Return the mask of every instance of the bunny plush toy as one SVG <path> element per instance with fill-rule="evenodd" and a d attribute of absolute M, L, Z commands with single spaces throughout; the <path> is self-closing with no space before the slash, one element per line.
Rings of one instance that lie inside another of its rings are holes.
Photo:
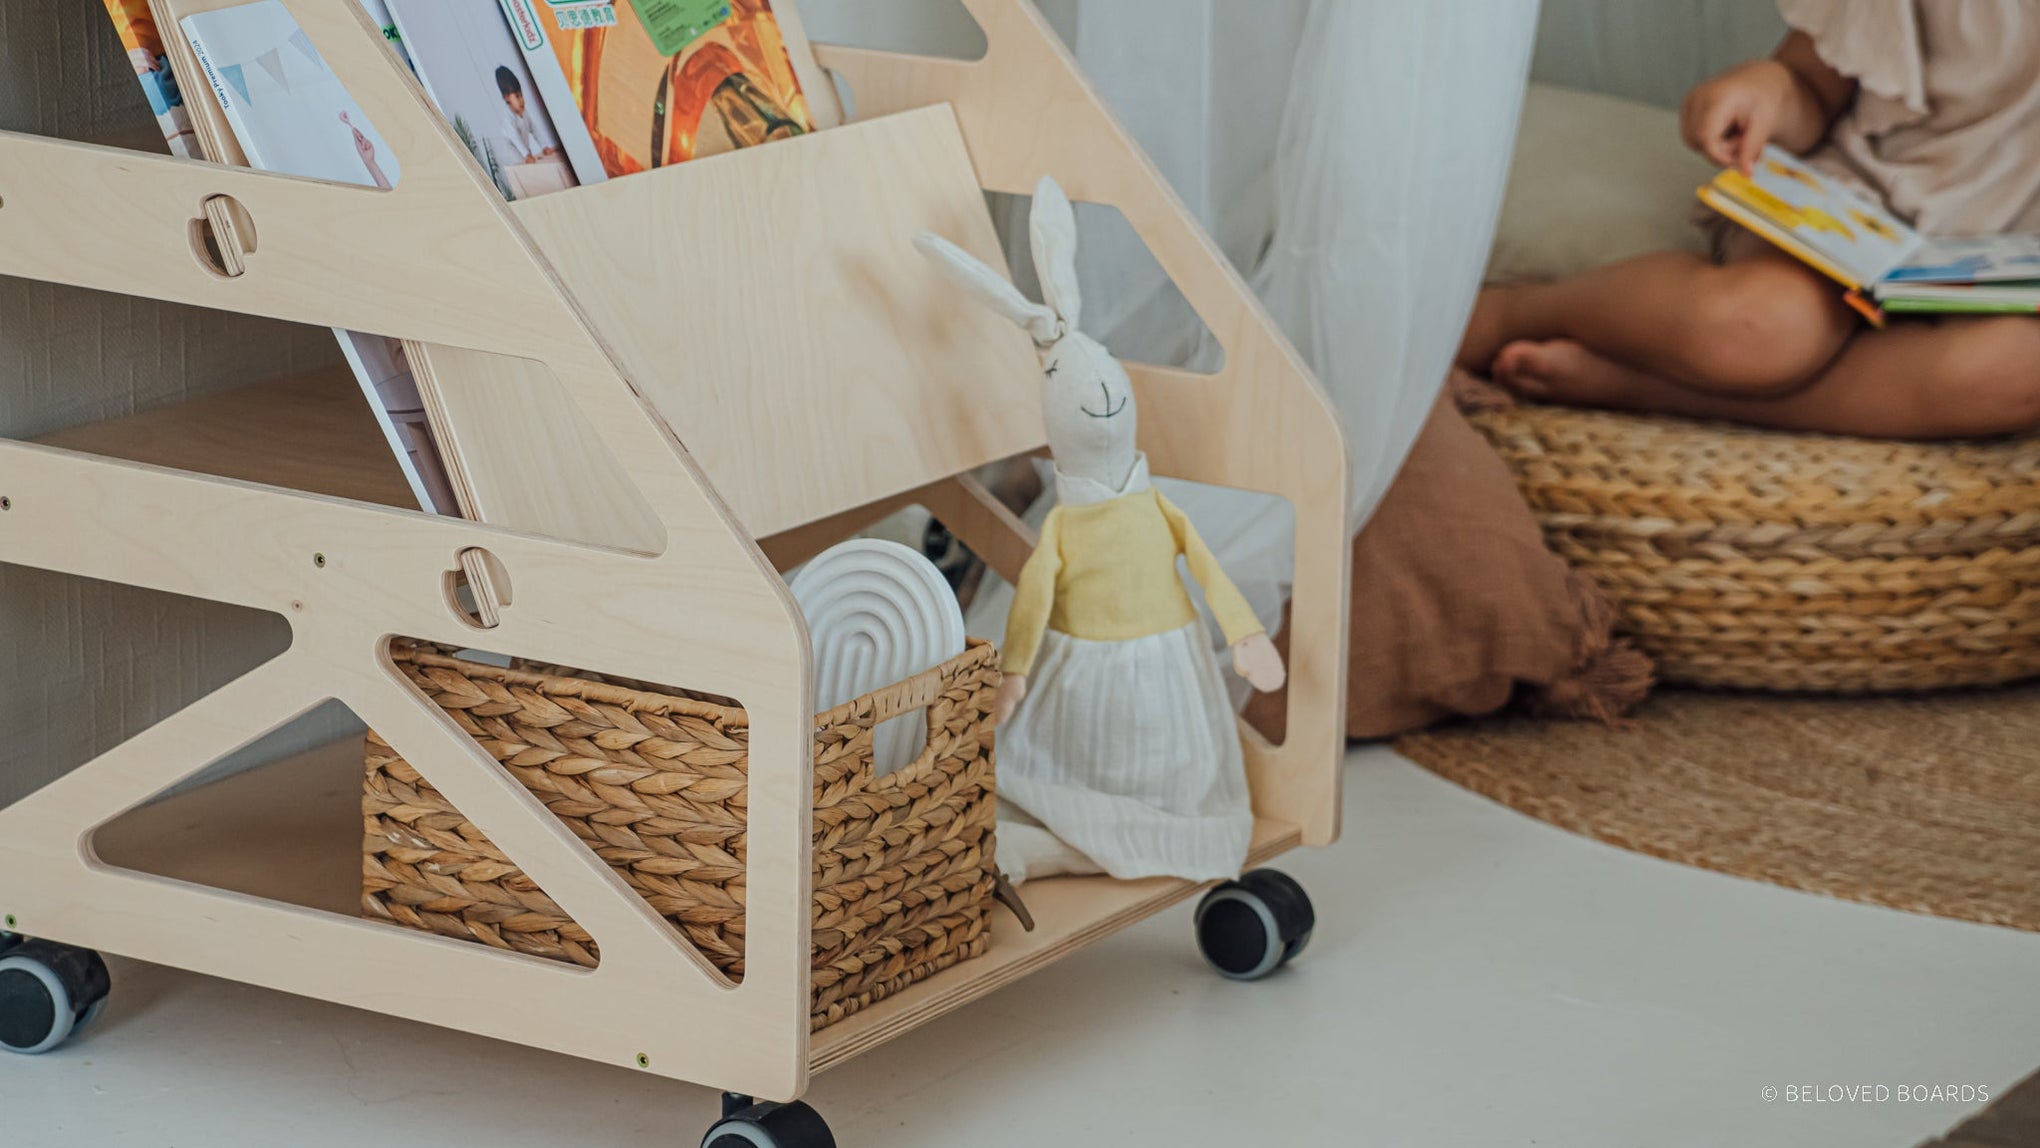
<path fill-rule="evenodd" d="M 1204 623 L 1178 573 L 1178 558 L 1186 559 L 1232 649 L 1235 668 L 1258 690 L 1278 690 L 1286 679 L 1282 661 L 1253 612 L 1182 511 L 1155 490 L 1136 440 L 1137 412 L 1128 374 L 1103 345 L 1079 331 L 1075 213 L 1059 184 L 1045 177 L 1036 189 L 1031 218 L 1033 255 L 1047 305 L 1030 302 L 1000 274 L 941 238 L 923 233 L 916 245 L 961 287 L 1028 331 L 1041 354 L 1044 425 L 1054 459 L 1058 500 L 1020 577 L 1006 634 L 997 702 L 1001 866 L 1011 880 L 1103 871 L 1121 879 L 1165 875 L 1203 881 L 1235 876 L 1247 857 L 1253 823 L 1237 726 Z"/>

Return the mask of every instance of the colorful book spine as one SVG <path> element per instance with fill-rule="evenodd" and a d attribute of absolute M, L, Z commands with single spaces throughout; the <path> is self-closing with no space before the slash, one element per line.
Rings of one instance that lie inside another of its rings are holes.
<path fill-rule="evenodd" d="M 390 43 L 400 58 L 415 71 L 416 65 L 410 54 L 386 0 L 360 0 L 361 5 L 381 32 L 385 40 Z"/>
<path fill-rule="evenodd" d="M 114 25 L 160 127 L 171 154 L 188 158 L 202 158 L 201 148 L 148 4 L 148 0 L 103 0 L 104 6 Z"/>

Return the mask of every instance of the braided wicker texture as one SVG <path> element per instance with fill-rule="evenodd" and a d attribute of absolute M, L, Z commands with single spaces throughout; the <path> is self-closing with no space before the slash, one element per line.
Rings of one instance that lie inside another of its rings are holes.
<path fill-rule="evenodd" d="M 1503 456 L 1555 551 L 1598 583 L 1619 606 L 1621 628 L 1656 659 L 1663 680 L 1705 686 L 1823 692 L 1914 691 L 2003 683 L 2040 674 L 2040 438 L 1953 444 L 1898 443 L 1779 432 L 1661 418 L 1524 406 L 1468 416 Z"/>
<path fill-rule="evenodd" d="M 990 718 L 998 677 L 994 648 L 974 640 L 963 655 L 923 674 L 816 716 L 812 1026 L 823 1027 L 987 948 L 994 881 L 994 772 Z M 505 669 L 455 658 L 432 647 L 399 642 L 392 655 L 400 671 L 518 779 L 725 974 L 740 981 L 744 973 L 747 721 L 736 705 L 618 684 L 558 670 Z M 364 913 L 374 919 L 591 967 L 600 957 L 593 939 L 373 731 L 369 734 L 364 802 Z M 872 777 L 873 729 L 886 720 L 924 707 L 929 721 L 929 747 L 913 764 L 881 778 Z"/>

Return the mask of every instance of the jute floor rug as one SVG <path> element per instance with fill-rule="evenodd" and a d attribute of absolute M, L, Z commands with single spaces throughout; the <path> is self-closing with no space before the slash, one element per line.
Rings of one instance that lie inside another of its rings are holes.
<path fill-rule="evenodd" d="M 1809 699 L 1662 691 L 1621 727 L 1503 717 L 1401 738 L 1396 750 L 1451 781 L 1554 825 L 1642 853 L 1796 889 L 1949 918 L 2040 931 L 2040 686 L 1915 698 Z"/>

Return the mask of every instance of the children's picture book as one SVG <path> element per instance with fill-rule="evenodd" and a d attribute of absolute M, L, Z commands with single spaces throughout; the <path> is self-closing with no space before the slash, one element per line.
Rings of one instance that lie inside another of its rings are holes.
<path fill-rule="evenodd" d="M 1881 282 L 1874 290 L 1874 298 L 1884 310 L 1895 313 L 2040 313 L 2040 278 L 2023 281 L 1927 282 L 1913 280 Z"/>
<path fill-rule="evenodd" d="M 1981 283 L 2040 280 L 2040 234 L 2014 234 L 1927 240 L 1906 263 L 1897 268 L 1887 277 L 1890 282 Z"/>
<path fill-rule="evenodd" d="M 580 112 L 578 103 L 561 64 L 550 46 L 549 24 L 541 20 L 531 0 L 498 0 L 503 17 L 532 77 L 535 94 L 553 114 L 553 125 L 569 164 L 580 184 L 598 184 L 609 178 L 601 156 Z"/>
<path fill-rule="evenodd" d="M 171 153 L 185 158 L 202 158 L 201 148 L 147 0 L 102 0 L 137 76 Z"/>
<path fill-rule="evenodd" d="M 401 340 L 336 330 L 343 353 L 369 399 L 372 411 L 422 510 L 458 516 L 458 502 L 439 456 L 437 442 Z"/>
<path fill-rule="evenodd" d="M 1698 191 L 1706 204 L 1849 288 L 1851 303 L 1878 322 L 1884 312 L 1990 313 L 2040 311 L 2040 234 L 1926 239 L 1889 212 L 1779 148 L 1766 148 L 1751 177 L 1728 169 Z"/>
<path fill-rule="evenodd" d="M 576 107 L 606 176 L 617 177 L 834 126 L 843 118 L 833 85 L 814 60 L 791 0 L 502 0 L 503 8 L 542 92 L 555 108 Z"/>
<path fill-rule="evenodd" d="M 400 161 L 279 0 L 258 0 L 254 3 L 184 17 L 180 24 L 248 165 L 268 171 L 367 186 L 392 188 L 401 177 Z M 422 510 L 457 516 L 459 509 L 400 342 L 385 337 L 335 329 L 335 335 Z"/>
<path fill-rule="evenodd" d="M 415 71 L 415 67 L 386 0 L 360 0 L 361 5 L 402 60 Z"/>
<path fill-rule="evenodd" d="M 497 0 L 389 0 L 389 6 L 429 97 L 507 200 L 513 201 L 573 187 L 578 183 L 545 102 L 531 75 Z"/>
<path fill-rule="evenodd" d="M 1865 290 L 1906 262 L 1923 240 L 1900 219 L 1782 149 L 1766 146 L 1749 177 L 1734 169 L 1725 170 L 1697 192 L 1710 207 L 1766 239 L 1850 289 Z"/>
<path fill-rule="evenodd" d="M 181 25 L 228 122 L 252 167 L 338 182 L 393 187 L 401 177 L 400 162 L 280 0 L 258 0 L 254 3 L 184 17 Z"/>

